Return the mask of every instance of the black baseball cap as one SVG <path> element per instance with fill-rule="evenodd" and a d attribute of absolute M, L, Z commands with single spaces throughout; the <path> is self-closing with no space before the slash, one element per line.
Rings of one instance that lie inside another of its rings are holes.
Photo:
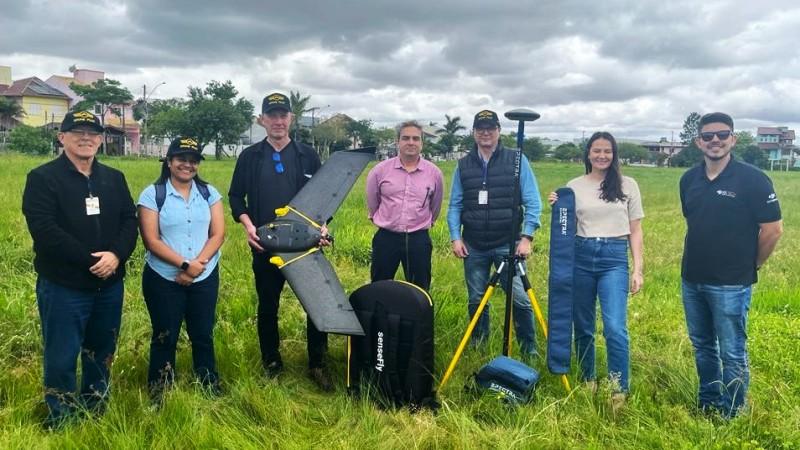
<path fill-rule="evenodd" d="M 166 155 L 166 159 L 169 159 L 175 156 L 183 154 L 192 154 L 201 160 L 205 159 L 200 150 L 196 139 L 187 137 L 178 137 L 171 142 Z"/>
<path fill-rule="evenodd" d="M 473 128 L 495 128 L 500 127 L 499 119 L 497 115 L 494 111 L 486 110 L 482 110 L 476 114 L 474 120 L 473 124 Z"/>
<path fill-rule="evenodd" d="M 698 132 L 702 131 L 702 127 L 708 124 L 715 123 L 722 123 L 728 125 L 732 131 L 734 128 L 734 124 L 733 120 L 730 115 L 720 112 L 714 112 L 703 115 L 700 119 L 698 123 Z"/>
<path fill-rule="evenodd" d="M 66 114 L 61 124 L 60 129 L 61 132 L 67 132 L 77 127 L 84 126 L 91 128 L 100 133 L 104 132 L 104 129 L 98 117 L 89 111 L 74 111 Z"/>
<path fill-rule="evenodd" d="M 262 104 L 262 113 L 265 114 L 275 110 L 283 110 L 287 112 L 291 112 L 291 107 L 289 98 L 283 94 L 276 92 L 268 95 L 263 99 Z"/>

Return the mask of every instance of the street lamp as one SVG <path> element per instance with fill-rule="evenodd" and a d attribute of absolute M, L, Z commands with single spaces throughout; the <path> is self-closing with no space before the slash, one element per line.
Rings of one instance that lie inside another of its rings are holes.
<path fill-rule="evenodd" d="M 166 82 L 162 81 L 152 88 L 148 94 L 146 85 L 147 84 L 143 85 L 143 92 L 144 114 L 145 120 L 143 133 L 144 137 L 145 149 L 145 153 L 149 155 L 149 149 L 147 131 L 147 127 L 149 119 L 148 103 L 147 102 L 148 96 L 151 96 L 159 86 L 166 84 Z"/>

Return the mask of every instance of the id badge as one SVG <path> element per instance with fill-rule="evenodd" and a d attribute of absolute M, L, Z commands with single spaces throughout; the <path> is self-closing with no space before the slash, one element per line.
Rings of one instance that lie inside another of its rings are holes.
<path fill-rule="evenodd" d="M 488 190 L 483 189 L 479 191 L 478 200 L 478 204 L 481 205 L 487 205 L 488 203 Z"/>
<path fill-rule="evenodd" d="M 100 215 L 100 206 L 99 197 L 87 197 L 85 200 L 86 208 L 86 212 L 87 216 L 96 215 Z"/>

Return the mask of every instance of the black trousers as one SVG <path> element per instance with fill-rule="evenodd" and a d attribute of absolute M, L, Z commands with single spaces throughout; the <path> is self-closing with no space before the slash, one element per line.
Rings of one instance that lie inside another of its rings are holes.
<path fill-rule="evenodd" d="M 153 331 L 150 348 L 150 357 L 148 373 L 148 383 L 152 388 L 174 382 L 176 353 L 182 322 L 186 322 L 187 333 L 191 342 L 194 371 L 198 379 L 206 386 L 218 382 L 215 361 L 213 331 L 215 319 L 215 311 L 218 297 L 219 277 L 218 266 L 206 279 L 188 286 L 182 286 L 171 280 L 165 279 L 153 270 L 149 265 L 145 265 L 142 277 L 142 290 L 150 317 Z"/>
<path fill-rule="evenodd" d="M 402 264 L 406 280 L 428 291 L 431 283 L 431 265 L 432 243 L 427 229 L 409 233 L 398 233 L 379 228 L 372 240 L 371 271 L 371 281 L 392 280 L 398 268 Z"/>
<path fill-rule="evenodd" d="M 263 362 L 270 362 L 280 357 L 279 349 L 280 339 L 278 325 L 278 314 L 281 291 L 286 281 L 279 269 L 268 261 L 271 254 L 267 253 L 253 253 L 253 261 L 252 266 L 259 301 L 258 305 L 257 326 Z M 326 333 L 318 331 L 312 321 L 307 316 L 307 348 L 309 360 L 309 368 L 324 367 L 324 358 L 327 349 L 328 337 Z"/>

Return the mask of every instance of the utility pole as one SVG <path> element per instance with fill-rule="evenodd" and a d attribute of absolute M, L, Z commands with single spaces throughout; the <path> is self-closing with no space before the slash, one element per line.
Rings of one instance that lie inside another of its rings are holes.
<path fill-rule="evenodd" d="M 149 148 L 149 144 L 147 132 L 147 128 L 149 119 L 149 112 L 147 99 L 148 95 L 152 95 L 157 88 L 162 85 L 167 83 L 162 81 L 154 87 L 153 87 L 149 93 L 147 91 L 146 84 L 143 85 L 143 94 L 144 112 L 145 120 L 144 124 L 143 135 L 145 146 L 145 152 L 148 156 L 150 153 Z"/>

